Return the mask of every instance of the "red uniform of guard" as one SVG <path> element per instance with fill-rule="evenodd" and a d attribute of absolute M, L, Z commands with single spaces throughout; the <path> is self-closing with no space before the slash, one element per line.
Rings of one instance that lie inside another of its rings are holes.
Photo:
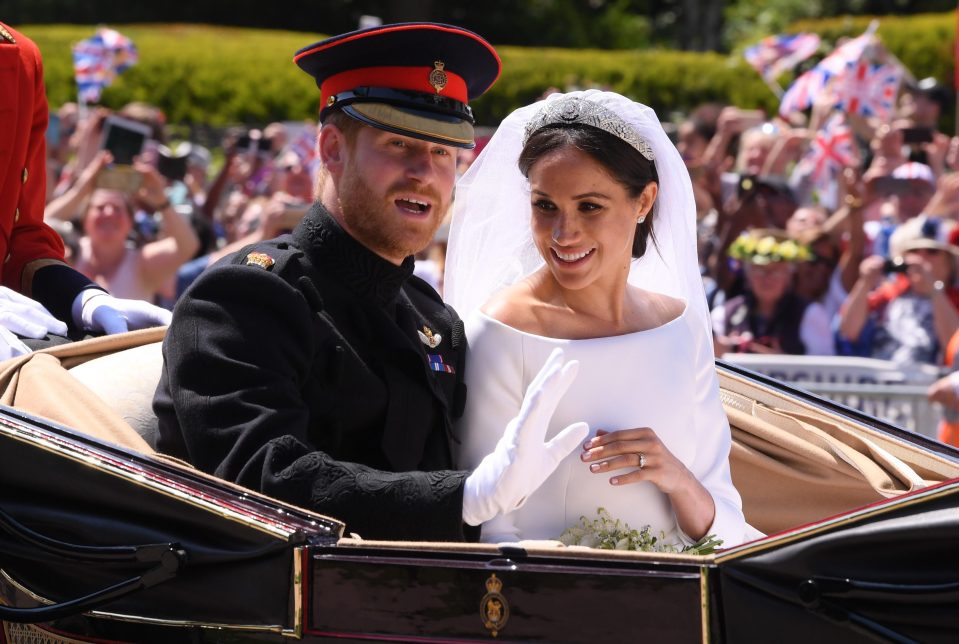
<path fill-rule="evenodd" d="M 58 234 L 43 221 L 46 190 L 46 132 L 48 120 L 48 107 L 44 88 L 42 62 L 38 48 L 32 41 L 7 25 L 0 23 L 0 259 L 0 283 L 40 302 L 57 318 L 71 324 L 70 307 L 75 297 L 82 289 L 96 286 L 64 263 L 64 246 Z"/>

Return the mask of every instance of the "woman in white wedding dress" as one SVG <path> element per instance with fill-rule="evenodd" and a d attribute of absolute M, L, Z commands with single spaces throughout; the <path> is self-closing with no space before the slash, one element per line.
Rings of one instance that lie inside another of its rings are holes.
<path fill-rule="evenodd" d="M 729 470 L 730 429 L 720 401 L 707 309 L 696 256 L 694 201 L 687 169 L 651 109 L 613 93 L 590 91 L 555 96 L 510 114 L 458 186 L 446 276 L 447 298 L 465 319 L 470 352 L 467 368 L 468 404 L 459 432 L 462 442 L 459 465 L 472 469 L 494 449 L 508 420 L 516 416 L 530 382 L 556 347 L 579 364 L 578 375 L 551 418 L 547 439 L 578 420 L 588 422 L 591 431 L 581 450 L 575 450 L 519 508 L 483 524 L 482 540 L 556 539 L 583 516 L 594 517 L 599 506 L 637 530 L 648 525 L 655 537 L 665 532 L 665 542 L 685 546 L 714 534 L 728 547 L 755 535 L 747 528 Z"/>

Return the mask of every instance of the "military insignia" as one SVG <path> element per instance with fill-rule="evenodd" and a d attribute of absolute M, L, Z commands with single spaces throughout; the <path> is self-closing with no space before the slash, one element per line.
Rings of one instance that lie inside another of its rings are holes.
<path fill-rule="evenodd" d="M 451 374 L 455 374 L 455 370 L 452 366 L 445 364 L 442 356 L 438 354 L 427 354 L 428 363 L 430 368 L 434 371 Z"/>
<path fill-rule="evenodd" d="M 267 254 L 260 252 L 252 252 L 246 256 L 246 265 L 255 265 L 267 270 L 270 270 L 275 263 L 275 260 Z"/>
<path fill-rule="evenodd" d="M 434 61 L 434 68 L 429 75 L 429 83 L 439 95 L 446 86 L 448 82 L 448 74 L 444 71 L 445 63 L 442 61 Z"/>
<path fill-rule="evenodd" d="M 16 40 L 13 36 L 4 26 L 0 25 L 0 39 L 1 39 L 12 44 L 16 44 Z M 443 77 L 445 78 L 445 73 Z M 444 83 L 445 85 L 445 79 Z"/>
<path fill-rule="evenodd" d="M 435 348 L 442 342 L 442 337 L 440 334 L 432 332 L 428 327 L 424 326 L 421 331 L 417 331 L 419 337 L 422 343 L 430 348 Z"/>
<path fill-rule="evenodd" d="M 500 592 L 502 588 L 502 582 L 494 573 L 485 583 L 487 591 L 480 603 L 480 613 L 483 624 L 491 633 L 493 637 L 497 636 L 499 631 L 503 630 L 509 617 L 509 606 L 507 600 Z"/>
<path fill-rule="evenodd" d="M 335 104 L 337 99 L 336 100 L 336 96 L 329 96 L 326 102 L 326 106 L 329 107 Z"/>

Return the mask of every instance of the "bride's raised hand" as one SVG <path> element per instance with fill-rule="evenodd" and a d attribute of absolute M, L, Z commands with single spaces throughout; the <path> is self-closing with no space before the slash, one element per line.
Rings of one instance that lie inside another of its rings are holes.
<path fill-rule="evenodd" d="M 610 479 L 611 485 L 623 485 L 645 481 L 653 482 L 664 494 L 671 495 L 688 487 L 695 478 L 682 462 L 670 452 L 651 428 L 645 427 L 608 432 L 599 429 L 596 436 L 583 444 L 582 460 L 589 464 L 590 471 L 595 474 L 606 474 L 615 473 Z"/>
<path fill-rule="evenodd" d="M 580 422 L 569 425 L 550 440 L 546 440 L 549 424 L 556 407 L 575 378 L 578 367 L 577 361 L 565 361 L 563 351 L 557 348 L 551 354 L 544 366 L 530 384 L 518 414 L 508 425 L 492 453 L 487 455 L 465 481 L 463 501 L 463 518 L 469 525 L 478 525 L 498 515 L 514 511 L 548 478 L 564 458 L 575 451 L 588 434 L 588 424 Z"/>

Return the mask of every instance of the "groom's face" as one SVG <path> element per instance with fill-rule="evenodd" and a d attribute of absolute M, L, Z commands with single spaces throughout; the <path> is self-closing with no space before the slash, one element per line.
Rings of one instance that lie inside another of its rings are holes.
<path fill-rule="evenodd" d="M 331 209 L 347 232 L 374 252 L 397 265 L 408 256 L 424 249 L 429 245 L 450 204 L 456 173 L 456 148 L 399 135 L 362 125 L 350 138 L 343 136 L 336 151 L 337 157 L 332 164 L 324 159 L 337 188 L 338 207 Z"/>
<path fill-rule="evenodd" d="M 552 275 L 560 287 L 567 289 L 595 288 L 613 290 L 623 288 L 630 268 L 632 247 L 638 217 L 649 213 L 655 196 L 656 184 L 651 184 L 637 199 L 630 196 L 625 186 L 610 175 L 602 164 L 576 148 L 568 146 L 551 152 L 533 164 L 528 173 L 531 190 L 531 227 L 534 240 Z"/>

